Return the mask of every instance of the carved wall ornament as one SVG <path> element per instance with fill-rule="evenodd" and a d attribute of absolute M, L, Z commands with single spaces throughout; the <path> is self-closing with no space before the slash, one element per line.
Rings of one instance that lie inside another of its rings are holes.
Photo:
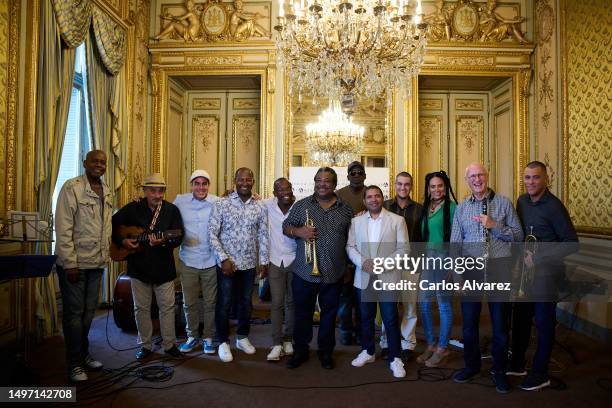
<path fill-rule="evenodd" d="M 480 20 L 477 6 L 471 0 L 460 0 L 455 7 L 452 13 L 452 26 L 455 36 L 465 40 L 471 40 L 476 32 L 479 28 Z"/>
<path fill-rule="evenodd" d="M 259 120 L 257 115 L 242 115 L 234 117 L 234 122 L 235 140 L 238 140 L 243 147 L 243 152 L 249 153 L 259 135 Z"/>
<path fill-rule="evenodd" d="M 207 35 L 211 37 L 217 37 L 223 34 L 226 30 L 229 24 L 229 18 L 226 9 L 218 3 L 210 2 L 205 6 L 201 16 L 201 20 L 203 28 Z"/>
<path fill-rule="evenodd" d="M 495 65 L 495 56 L 440 56 L 438 58 L 438 65 L 458 65 L 471 66 L 475 65 L 480 66 L 491 66 Z"/>
<path fill-rule="evenodd" d="M 159 16 L 161 19 L 168 22 L 159 34 L 152 38 L 155 40 L 160 40 L 168 38 L 173 39 L 181 39 L 192 42 L 197 41 L 201 38 L 201 26 L 200 17 L 203 9 L 201 5 L 195 6 L 193 0 L 185 0 L 185 6 L 186 12 L 179 16 L 174 16 L 168 13 Z"/>
<path fill-rule="evenodd" d="M 233 109 L 240 110 L 252 109 L 256 109 L 260 107 L 259 106 L 260 102 L 258 98 L 236 98 L 232 100 L 233 108 Z"/>
<path fill-rule="evenodd" d="M 231 3 L 218 0 L 209 0 L 201 4 L 195 4 L 193 0 L 187 0 L 184 5 L 185 13 L 176 16 L 166 12 L 160 16 L 163 27 L 159 33 L 152 39 L 157 40 L 181 40 L 185 42 L 240 42 L 255 38 L 271 39 L 271 33 L 264 25 L 270 25 L 270 3 L 258 7 L 253 11 L 245 10 L 243 0 L 235 0 Z M 268 15 L 260 13 L 261 8 L 266 11 Z M 266 20 L 267 24 L 262 25 L 259 20 Z"/>
<path fill-rule="evenodd" d="M 217 98 L 194 98 L 192 102 L 192 107 L 194 110 L 213 109 L 221 109 L 221 99 Z"/>
<path fill-rule="evenodd" d="M 141 162 L 140 153 L 141 152 L 137 152 L 133 169 L 131 172 L 133 179 L 133 183 L 134 189 L 138 189 L 141 187 L 143 179 L 143 170 Z"/>
<path fill-rule="evenodd" d="M 504 41 L 523 43 L 528 42 L 521 29 L 521 24 L 525 18 L 519 15 L 509 19 L 496 12 L 498 5 L 496 0 L 488 0 L 484 5 L 471 0 L 459 0 L 455 2 L 440 0 L 436 0 L 435 4 L 436 8 L 434 12 L 425 16 L 424 19 L 429 25 L 428 39 L 432 42 L 450 41 L 498 43 Z"/>
<path fill-rule="evenodd" d="M 420 108 L 423 109 L 438 110 L 442 109 L 442 100 L 440 99 L 423 99 L 419 101 L 420 105 Z"/>
<path fill-rule="evenodd" d="M 199 140 L 200 144 L 202 145 L 203 153 L 207 153 L 212 143 L 212 138 L 218 136 L 219 120 L 219 116 L 203 115 L 195 115 L 192 119 L 192 134 L 195 140 Z"/>
<path fill-rule="evenodd" d="M 521 95 L 527 98 L 530 94 L 529 90 L 532 74 L 532 70 L 530 69 L 520 70 L 520 77 L 521 83 L 520 82 Z"/>
<path fill-rule="evenodd" d="M 555 178 L 555 172 L 553 168 L 550 163 L 549 153 L 545 153 L 544 159 L 544 163 L 547 169 L 548 179 L 548 186 L 553 185 Z"/>
<path fill-rule="evenodd" d="M 554 11 L 550 5 L 548 4 L 547 0 L 539 0 L 536 5 L 535 16 L 536 14 L 536 41 L 538 45 L 542 45 L 547 42 L 548 42 L 552 35 L 555 25 L 555 18 Z"/>
<path fill-rule="evenodd" d="M 420 117 L 419 120 L 419 127 L 420 137 L 422 144 L 427 152 L 431 149 L 434 138 L 439 137 L 441 130 L 441 125 L 440 121 L 438 117 Z"/>
<path fill-rule="evenodd" d="M 477 111 L 483 110 L 483 101 L 480 99 L 456 99 L 455 102 L 455 109 L 458 110 L 479 110 Z"/>
<path fill-rule="evenodd" d="M 240 65 L 242 62 L 242 56 L 238 55 L 231 56 L 190 56 L 186 57 L 186 65 L 190 66 L 209 65 Z"/>
<path fill-rule="evenodd" d="M 457 133 L 464 142 L 464 146 L 467 152 L 470 153 L 480 137 L 482 137 L 483 129 L 483 121 L 482 117 L 478 116 L 462 116 L 457 118 Z"/>

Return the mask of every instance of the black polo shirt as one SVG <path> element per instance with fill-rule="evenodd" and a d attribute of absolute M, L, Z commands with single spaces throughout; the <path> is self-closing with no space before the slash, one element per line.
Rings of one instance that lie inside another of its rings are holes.
<path fill-rule="evenodd" d="M 397 202 L 396 197 L 385 201 L 383 205 L 385 209 L 403 217 L 406 223 L 409 235 L 409 239 L 411 242 L 419 240 L 420 234 L 419 228 L 417 226 L 420 219 L 423 208 L 421 204 L 409 199 L 406 207 L 401 208 Z"/>
<path fill-rule="evenodd" d="M 127 257 L 128 266 L 127 275 L 146 283 L 161 284 L 174 280 L 177 276 L 173 254 L 173 249 L 179 246 L 182 240 L 182 234 L 180 238 L 170 240 L 166 243 L 158 246 L 151 247 L 148 242 L 142 243 L 143 251 L 132 254 Z M 137 226 L 147 230 L 151 223 L 153 216 L 153 212 L 148 206 L 145 198 L 137 202 L 131 202 L 119 210 L 113 217 L 113 234 L 112 239 L 115 244 L 120 245 L 123 239 L 118 233 L 119 225 L 132 226 Z M 178 207 L 164 200 L 153 232 L 160 232 L 179 229 L 184 232 L 182 219 Z"/>
<path fill-rule="evenodd" d="M 517 201 L 517 213 L 521 223 L 525 236 L 531 234 L 535 236 L 539 242 L 552 242 L 569 243 L 578 242 L 577 234 L 567 210 L 561 201 L 547 189 L 538 201 L 533 202 L 528 194 L 524 194 L 519 197 Z M 549 262 L 555 259 L 559 260 L 563 257 L 577 250 L 577 245 L 554 245 L 549 244 L 539 246 L 543 253 L 538 257 L 540 261 L 547 257 Z"/>

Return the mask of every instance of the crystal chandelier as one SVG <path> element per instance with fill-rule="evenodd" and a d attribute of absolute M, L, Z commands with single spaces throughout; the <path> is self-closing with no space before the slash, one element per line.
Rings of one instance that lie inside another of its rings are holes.
<path fill-rule="evenodd" d="M 418 74 L 424 59 L 427 24 L 422 21 L 420 0 L 378 0 L 298 0 L 294 5 L 291 0 L 280 0 L 278 23 L 274 28 L 278 33 L 276 41 L 279 64 L 285 68 L 289 77 L 289 93 L 297 91 L 300 101 L 303 94 L 340 100 L 344 111 L 351 114 L 358 97 L 374 98 L 385 95 L 390 102 L 393 89 L 404 89 L 406 97 L 410 92 L 412 77 Z"/>
<path fill-rule="evenodd" d="M 310 156 L 311 164 L 323 166 L 344 166 L 354 160 L 361 151 L 363 144 L 364 129 L 363 127 L 353 123 L 351 118 L 342 112 L 339 101 L 330 102 L 329 108 L 320 114 L 317 123 L 309 123 L 306 127 L 306 143 Z"/>

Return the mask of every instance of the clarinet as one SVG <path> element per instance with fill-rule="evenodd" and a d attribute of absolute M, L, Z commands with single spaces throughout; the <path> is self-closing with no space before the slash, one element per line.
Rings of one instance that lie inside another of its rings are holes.
<path fill-rule="evenodd" d="M 487 272 L 489 255 L 490 243 L 490 238 L 488 229 L 481 224 L 480 226 L 482 230 L 483 253 L 484 263 L 484 281 L 487 282 Z M 488 197 L 485 197 L 482 202 L 481 213 L 483 215 L 488 215 Z"/>

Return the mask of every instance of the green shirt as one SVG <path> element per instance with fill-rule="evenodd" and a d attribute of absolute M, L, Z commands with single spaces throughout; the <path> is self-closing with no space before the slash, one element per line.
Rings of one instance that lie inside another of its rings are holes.
<path fill-rule="evenodd" d="M 428 243 L 443 243 L 444 229 L 444 215 L 443 217 L 444 209 L 444 203 L 437 212 L 432 215 L 428 215 L 428 228 L 429 232 Z M 452 226 L 455 209 L 457 205 L 451 201 L 450 204 L 450 216 L 449 220 Z M 424 222 L 421 226 L 422 234 L 424 234 Z M 429 209 L 425 209 L 423 210 L 429 213 Z"/>

